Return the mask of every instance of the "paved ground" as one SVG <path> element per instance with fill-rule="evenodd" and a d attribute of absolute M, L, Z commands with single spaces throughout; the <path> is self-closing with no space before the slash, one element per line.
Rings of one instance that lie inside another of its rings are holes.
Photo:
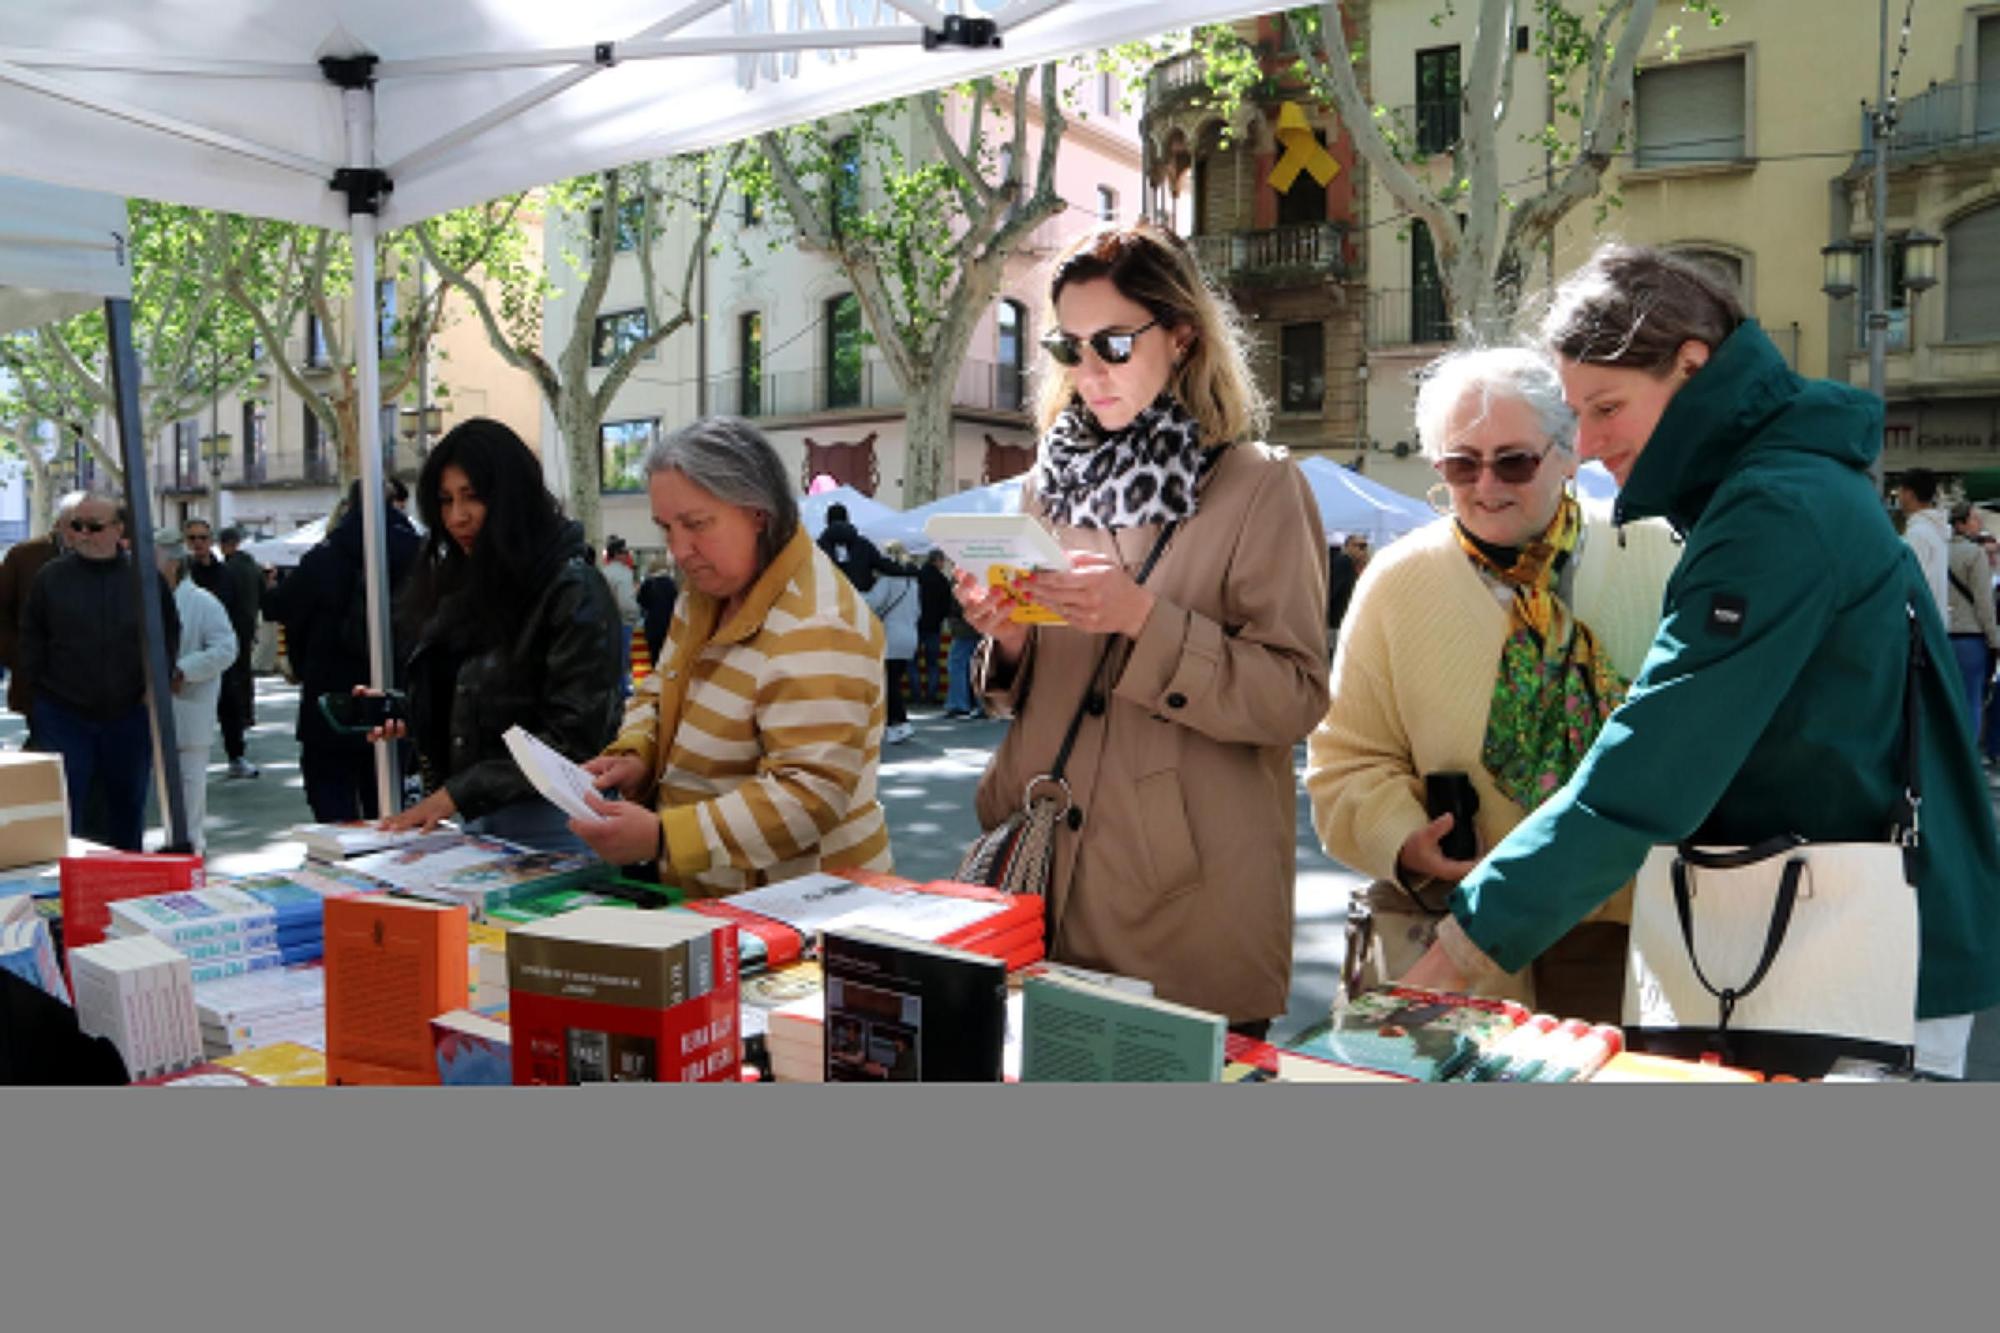
<path fill-rule="evenodd" d="M 878 781 L 890 823 L 899 872 L 918 879 L 947 877 L 977 829 L 971 806 L 976 783 L 1004 728 L 1000 722 L 950 720 L 932 708 L 913 710 L 914 736 L 908 743 L 886 747 Z M 286 835 L 292 825 L 309 819 L 293 736 L 297 691 L 274 676 L 258 679 L 257 725 L 250 736 L 249 753 L 264 775 L 256 780 L 227 780 L 218 739 L 209 770 L 209 860 L 221 873 L 244 873 L 296 865 L 303 857 L 303 846 Z M 1317 845 L 1302 787 L 1298 799 L 1298 866 L 1293 986 L 1289 1010 L 1273 1027 L 1283 1036 L 1326 1014 L 1332 999 L 1340 965 L 1344 903 L 1360 877 L 1328 858 Z M 2000 1008 L 1981 1015 L 1975 1030 L 1968 1076 L 2000 1082 Z M 0 743 L 12 749 L 21 744 L 22 724 L 12 713 L 0 713 Z M 1305 754 L 1300 746 L 1295 760 L 1302 769 Z"/>

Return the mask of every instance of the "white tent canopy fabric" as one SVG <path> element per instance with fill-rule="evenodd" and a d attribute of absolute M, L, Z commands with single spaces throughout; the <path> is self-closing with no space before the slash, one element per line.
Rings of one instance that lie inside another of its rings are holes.
<path fill-rule="evenodd" d="M 36 178 L 339 228 L 347 225 L 348 201 L 328 187 L 338 168 L 379 165 L 394 182 L 380 219 L 388 227 L 573 175 L 722 144 L 761 132 L 987 74 L 1270 6 L 1222 0 L 608 0 L 568 5 L 522 0 L 0 0 L 0 169 Z M 319 65 L 321 58 L 374 55 L 373 161 L 354 162 L 341 94 Z M 925 44 L 949 27 L 975 44 Z M 999 43 L 981 44 L 988 21 Z"/>
<path fill-rule="evenodd" d="M 895 512 L 873 525 L 857 522 L 864 535 L 879 545 L 892 540 L 899 541 L 913 554 L 922 554 L 935 545 L 924 532 L 924 523 L 933 515 L 1019 512 L 1022 478 L 1016 477 L 952 494 L 907 511 Z"/>
<path fill-rule="evenodd" d="M 106 299 L 131 295 L 126 243 L 128 211 L 123 197 L 57 187 L 33 181 L 0 177 L 0 335 L 89 311 Z"/>
<path fill-rule="evenodd" d="M 800 521 L 815 540 L 823 531 L 827 522 L 827 511 L 834 504 L 845 505 L 851 523 L 866 534 L 871 526 L 900 516 L 900 512 L 847 485 L 841 485 L 799 500 Z"/>
<path fill-rule="evenodd" d="M 1314 456 L 1298 463 L 1314 494 L 1328 541 L 1333 542 L 1350 533 L 1364 533 L 1377 548 L 1408 532 L 1434 521 L 1438 516 L 1427 504 L 1373 481 L 1330 459 Z"/>

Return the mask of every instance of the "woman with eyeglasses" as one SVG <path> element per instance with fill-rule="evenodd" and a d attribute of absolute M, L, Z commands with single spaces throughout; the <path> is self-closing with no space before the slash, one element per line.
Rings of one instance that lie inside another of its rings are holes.
<path fill-rule="evenodd" d="M 1376 879 L 1350 916 L 1349 985 L 1389 983 L 1417 959 L 1444 911 L 1444 899 L 1477 859 L 1570 776 L 1639 667 L 1658 621 L 1661 592 L 1674 560 L 1670 535 L 1658 524 L 1620 534 L 1586 516 L 1572 490 L 1576 425 L 1552 361 L 1530 349 L 1508 348 L 1454 352 L 1431 364 L 1416 399 L 1417 434 L 1449 497 L 1449 517 L 1399 540 L 1372 558 L 1357 585 L 1335 657 L 1329 710 L 1309 742 L 1308 784 L 1316 829 L 1329 856 Z M 1615 1021 L 1620 1006 L 1630 894 L 1613 898 L 1519 975 L 1484 977 L 1481 993 L 1507 995 L 1565 1015 Z M 1475 800 L 1457 812 L 1433 810 L 1429 789 L 1455 784 L 1462 774 Z M 1454 826 L 1475 810 L 1470 831 Z"/>
<path fill-rule="evenodd" d="M 1619 482 L 1617 517 L 1665 516 L 1687 539 L 1654 644 L 1627 698 L 1571 778 L 1461 880 L 1435 946 L 1410 973 L 1411 982 L 1455 988 L 1482 975 L 1520 968 L 1614 893 L 1661 843 L 1752 848 L 1781 836 L 1823 843 L 1890 842 L 1906 789 L 1906 705 L 1915 714 L 1919 813 L 1905 861 L 1919 910 L 1917 1068 L 1938 1074 L 1962 1074 L 1972 1012 L 2000 1002 L 2000 857 L 1989 793 L 1967 733 L 1947 635 L 1914 557 L 1893 531 L 1868 468 L 1882 448 L 1882 403 L 1849 386 L 1797 376 L 1730 290 L 1705 269 L 1655 250 L 1611 245 L 1559 287 L 1542 331 L 1580 421 L 1580 450 L 1602 460 Z M 1933 665 L 1911 672 L 1913 627 Z"/>
<path fill-rule="evenodd" d="M 1097 229 L 1069 245 L 1053 266 L 1039 413 L 1044 432 L 1022 503 L 1047 523 L 1069 555 L 1070 570 L 1033 575 L 1032 596 L 1064 617 L 1064 625 L 1016 623 L 1007 597 L 960 571 L 955 586 L 969 624 L 989 640 L 974 663 L 974 687 L 1013 722 L 979 786 L 977 814 L 989 830 L 1021 806 L 1032 780 L 1051 771 L 1063 750 L 1071 809 L 1056 835 L 1048 907 L 1048 951 L 1057 959 L 1148 980 L 1161 997 L 1225 1015 L 1238 1030 L 1259 1035 L 1288 1006 L 1297 817 L 1291 751 L 1323 711 L 1326 693 L 1325 542 L 1308 485 L 1282 452 L 1257 442 L 1264 410 L 1244 360 L 1234 312 L 1207 287 L 1190 252 L 1171 232 L 1141 224 Z"/>

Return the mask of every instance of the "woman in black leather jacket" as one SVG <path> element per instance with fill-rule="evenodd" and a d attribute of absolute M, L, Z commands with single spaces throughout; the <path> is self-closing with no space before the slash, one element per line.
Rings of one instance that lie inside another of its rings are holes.
<path fill-rule="evenodd" d="M 474 417 L 447 433 L 427 459 L 415 497 L 428 534 L 398 605 L 399 641 L 415 644 L 407 661 L 409 734 L 416 744 L 427 796 L 416 805 L 381 822 L 387 828 L 427 828 L 454 816 L 465 828 L 548 850 L 586 850 L 566 827 L 566 816 L 539 796 L 508 754 L 502 735 L 516 723 L 578 762 L 598 755 L 618 730 L 622 669 L 615 652 L 617 613 L 610 591 L 590 563 L 583 527 L 565 516 L 544 485 L 539 461 L 511 429 L 492 419 Z"/>

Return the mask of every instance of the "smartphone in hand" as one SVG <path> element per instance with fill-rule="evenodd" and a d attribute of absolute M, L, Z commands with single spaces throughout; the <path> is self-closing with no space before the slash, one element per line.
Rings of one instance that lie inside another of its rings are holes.
<path fill-rule="evenodd" d="M 363 735 L 389 721 L 403 718 L 404 697 L 393 690 L 379 695 L 359 695 L 329 691 L 318 695 L 318 705 L 324 718 L 333 729 L 344 734 Z"/>
<path fill-rule="evenodd" d="M 1432 820 L 1449 812 L 1454 818 L 1453 825 L 1440 842 L 1440 850 L 1446 857 L 1461 861 L 1478 860 L 1477 834 L 1474 820 L 1479 807 L 1478 795 L 1468 774 L 1453 771 L 1425 774 L 1426 809 Z"/>

